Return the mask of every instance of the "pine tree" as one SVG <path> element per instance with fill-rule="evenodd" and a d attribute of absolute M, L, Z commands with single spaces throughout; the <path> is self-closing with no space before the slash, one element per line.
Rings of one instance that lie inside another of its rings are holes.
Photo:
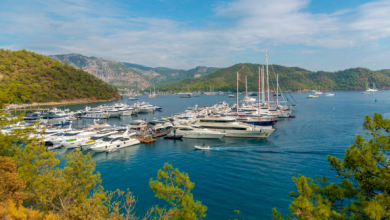
<path fill-rule="evenodd" d="M 390 129 L 390 120 L 383 117 L 376 112 L 372 118 L 366 115 L 363 126 L 371 140 L 366 140 L 363 136 L 357 135 L 354 144 L 347 149 L 343 160 L 328 155 L 327 159 L 330 163 L 332 169 L 338 174 L 335 176 L 341 180 L 335 183 L 329 182 L 325 176 L 314 179 L 300 175 L 293 178 L 296 185 L 297 192 L 292 192 L 291 195 L 294 199 L 290 206 L 290 216 L 285 217 L 288 219 L 378 219 L 390 219 L 390 149 L 389 145 Z M 273 215 L 274 219 L 283 219 L 280 213 L 273 209 Z"/>

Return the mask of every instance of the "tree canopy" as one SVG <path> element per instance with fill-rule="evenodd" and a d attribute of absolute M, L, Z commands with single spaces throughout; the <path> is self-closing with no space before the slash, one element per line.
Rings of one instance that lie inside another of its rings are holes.
<path fill-rule="evenodd" d="M 16 122 L 20 121 L 21 117 L 9 120 L 6 113 L 0 110 L 0 130 L 11 126 L 15 127 L 9 132 L 0 132 L 0 219 L 109 219 L 120 220 L 125 219 L 129 220 L 144 219 L 169 219 L 173 216 L 177 219 L 195 219 L 204 217 L 207 208 L 198 201 L 194 201 L 190 191 L 194 186 L 187 175 L 167 164 L 160 170 L 156 181 L 151 181 L 150 186 L 159 198 L 164 199 L 175 208 L 167 210 L 153 207 L 142 217 L 135 214 L 136 199 L 129 190 L 124 191 L 118 190 L 112 192 L 104 190 L 99 172 L 95 172 L 95 162 L 88 153 L 76 152 L 69 152 L 63 156 L 66 165 L 59 166 L 60 161 L 55 156 L 55 152 L 47 151 L 41 139 L 30 137 L 37 133 L 35 128 L 39 124 L 33 124 L 26 128 L 17 127 Z M 159 182 L 163 177 L 175 181 L 174 185 L 165 185 Z M 178 194 L 166 197 L 166 193 L 170 193 L 172 189 Z"/>
<path fill-rule="evenodd" d="M 331 169 L 337 173 L 336 177 L 341 181 L 335 182 L 329 182 L 325 176 L 314 179 L 300 175 L 293 178 L 296 186 L 296 192 L 292 192 L 291 195 L 294 199 L 290 206 L 290 216 L 285 217 L 288 219 L 375 219 L 390 219 L 390 148 L 389 144 L 390 130 L 390 120 L 381 116 L 376 112 L 373 117 L 366 116 L 364 122 L 364 128 L 371 139 L 367 140 L 361 135 L 356 136 L 355 143 L 348 148 L 345 153 L 344 159 L 339 159 L 329 155 L 327 158 L 331 165 Z M 283 219 L 281 214 L 274 209 L 274 219 Z"/>
<path fill-rule="evenodd" d="M 96 100 L 103 100 L 116 99 L 120 98 L 116 88 L 113 87 L 92 75 L 80 69 L 77 69 L 71 66 L 52 59 L 48 57 L 25 50 L 16 51 L 12 51 L 0 49 L 0 103 L 17 103 L 46 102 L 83 99 Z"/>

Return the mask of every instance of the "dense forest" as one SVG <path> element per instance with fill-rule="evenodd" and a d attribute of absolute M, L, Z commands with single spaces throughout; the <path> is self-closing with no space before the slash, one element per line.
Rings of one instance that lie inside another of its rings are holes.
<path fill-rule="evenodd" d="M 12 51 L 0 49 L 0 103 L 19 103 L 46 102 L 83 99 L 98 100 L 118 99 L 121 96 L 117 93 L 117 89 L 113 87 L 92 75 L 82 70 L 60 62 L 48 57 L 32 52 L 24 50 Z"/>
<path fill-rule="evenodd" d="M 382 89 L 388 89 L 390 86 L 390 70 L 373 71 L 365 68 L 353 68 L 335 72 L 327 72 L 323 71 L 313 72 L 297 67 L 286 67 L 278 65 L 270 65 L 269 70 L 270 82 L 271 88 L 276 88 L 276 74 L 278 74 L 280 87 L 284 90 L 290 90 L 294 91 L 302 89 L 313 90 L 313 89 L 330 90 L 357 90 L 366 89 L 368 82 L 372 87 L 372 82 L 376 84 L 377 88 Z M 239 71 L 240 75 L 240 91 L 244 90 L 243 84 L 246 75 L 248 79 L 248 89 L 253 91 L 257 90 L 258 79 L 257 78 L 260 64 L 240 63 L 227 68 L 220 69 L 201 79 L 186 79 L 180 82 L 169 85 L 163 88 L 164 91 L 184 92 L 189 90 L 192 91 L 210 91 L 211 88 L 217 91 L 236 91 L 236 72 Z"/>

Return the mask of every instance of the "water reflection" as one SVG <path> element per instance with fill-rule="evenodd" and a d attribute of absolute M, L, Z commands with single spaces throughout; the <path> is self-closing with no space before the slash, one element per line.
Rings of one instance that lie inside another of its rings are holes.
<path fill-rule="evenodd" d="M 109 160 L 128 160 L 134 157 L 137 153 L 140 147 L 140 145 L 136 145 L 124 148 L 123 148 L 111 153 L 102 152 L 98 152 L 88 151 L 90 152 L 93 159 L 97 162 L 99 162 Z"/>

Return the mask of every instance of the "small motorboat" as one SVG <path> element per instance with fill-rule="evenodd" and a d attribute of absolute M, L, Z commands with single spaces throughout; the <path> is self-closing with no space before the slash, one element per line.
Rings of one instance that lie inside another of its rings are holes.
<path fill-rule="evenodd" d="M 184 137 L 181 135 L 168 135 L 163 138 L 165 139 L 169 139 L 180 140 Z"/>
<path fill-rule="evenodd" d="M 194 145 L 195 149 L 204 150 L 210 150 L 211 149 L 210 146 L 195 146 Z"/>
<path fill-rule="evenodd" d="M 318 98 L 320 96 L 310 94 L 310 95 L 307 96 L 307 98 Z"/>

